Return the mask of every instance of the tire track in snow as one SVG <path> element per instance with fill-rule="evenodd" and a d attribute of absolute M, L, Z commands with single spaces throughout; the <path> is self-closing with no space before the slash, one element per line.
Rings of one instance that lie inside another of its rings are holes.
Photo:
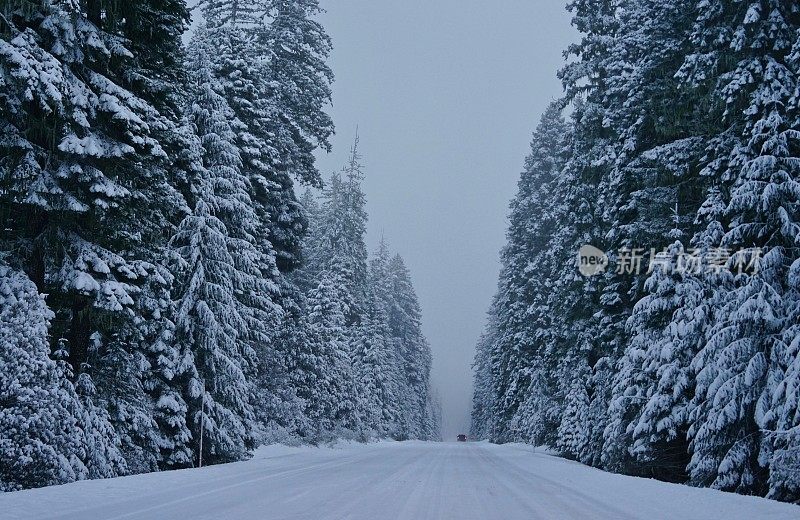
<path fill-rule="evenodd" d="M 234 474 L 210 481 L 204 481 L 203 487 L 222 481 L 238 480 L 230 484 L 219 486 L 197 493 L 185 495 L 179 498 L 157 503 L 147 507 L 126 512 L 112 516 L 104 516 L 104 520 L 120 520 L 139 517 L 149 520 L 160 516 L 150 515 L 157 511 L 217 494 L 237 488 L 276 478 L 301 475 L 323 469 L 329 469 L 352 464 L 352 460 L 335 460 L 324 463 L 285 470 L 267 474 L 263 474 L 269 468 L 259 468 L 253 471 L 248 471 L 243 474 Z M 58 515 L 48 518 L 48 520 L 57 520 L 71 518 L 78 518 L 94 510 L 90 508 L 75 511 L 65 515 Z M 126 504 L 135 503 L 133 500 L 119 503 L 110 504 L 116 508 Z M 254 478 L 241 479 L 243 475 L 246 477 L 255 473 L 262 473 L 262 475 Z M 174 488 L 162 494 L 174 496 Z M 190 489 L 192 485 L 186 485 L 179 488 Z"/>
<path fill-rule="evenodd" d="M 484 468 L 491 469 L 492 482 L 501 488 L 503 494 L 493 496 L 493 502 L 497 504 L 499 510 L 512 510 L 516 512 L 514 518 L 527 519 L 563 519 L 565 510 L 574 514 L 574 518 L 587 518 L 585 511 L 579 510 L 569 503 L 562 500 L 552 493 L 541 492 L 541 486 L 532 485 L 529 478 L 516 475 L 516 480 L 507 473 L 507 468 L 501 465 L 496 458 L 481 446 L 471 446 Z M 504 497 L 512 498 L 521 507 L 511 508 L 507 502 L 499 499 Z"/>
<path fill-rule="evenodd" d="M 544 476 L 517 465 L 507 457 L 502 458 L 489 452 L 484 447 L 479 447 L 488 463 L 499 469 L 504 473 L 516 476 L 518 480 L 513 480 L 518 486 L 520 482 L 528 481 L 531 485 L 535 480 L 561 493 L 539 493 L 535 495 L 550 500 L 557 500 L 563 508 L 573 512 L 572 517 L 576 519 L 582 519 L 590 517 L 606 516 L 620 520 L 636 520 L 637 517 L 631 515 L 611 505 L 601 501 L 559 481 Z M 576 509 L 574 502 L 577 500 L 587 507 Z M 556 518 L 564 518 L 562 514 Z M 531 490 L 536 486 L 530 485 Z M 567 499 L 561 498 L 561 496 L 568 497 Z"/>
<path fill-rule="evenodd" d="M 365 493 L 355 499 L 351 496 L 339 496 L 333 504 L 327 504 L 330 512 L 321 514 L 317 511 L 317 515 L 308 518 L 332 520 L 338 520 L 383 518 L 388 513 L 393 517 L 411 492 L 408 483 L 420 473 L 420 468 L 423 462 L 431 456 L 426 450 L 412 451 L 399 446 L 393 449 L 404 455 L 403 463 L 392 467 L 390 472 L 382 475 L 376 479 L 376 475 L 366 472 L 363 481 Z"/>

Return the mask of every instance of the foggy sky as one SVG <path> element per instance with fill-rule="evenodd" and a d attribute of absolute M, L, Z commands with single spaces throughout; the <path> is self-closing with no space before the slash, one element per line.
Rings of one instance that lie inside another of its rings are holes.
<path fill-rule="evenodd" d="M 508 206 L 529 147 L 530 135 L 547 104 L 562 93 L 555 74 L 562 62 L 562 51 L 576 37 L 562 0 L 405 0 L 396 2 L 359 0 L 321 0 L 327 12 L 320 19 L 333 39 L 334 51 L 330 63 L 336 75 L 331 113 L 337 128 L 332 154 L 318 154 L 318 164 L 324 175 L 342 168 L 358 124 L 366 174 L 364 188 L 368 199 L 370 252 L 374 250 L 383 232 L 391 247 L 405 258 L 422 305 L 424 331 L 433 349 L 433 382 L 441 398 L 443 410 L 443 433 L 447 441 L 468 429 L 471 400 L 471 365 L 476 341 L 482 330 L 499 271 L 498 253 L 505 241 Z"/>

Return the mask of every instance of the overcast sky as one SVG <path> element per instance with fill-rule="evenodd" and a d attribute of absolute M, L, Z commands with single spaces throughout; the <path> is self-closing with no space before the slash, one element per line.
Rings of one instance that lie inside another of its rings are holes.
<path fill-rule="evenodd" d="M 408 263 L 423 309 L 424 329 L 434 352 L 433 380 L 443 404 L 443 433 L 447 440 L 468 429 L 471 400 L 471 366 L 475 343 L 483 328 L 499 270 L 498 253 L 505 240 L 507 208 L 529 147 L 530 135 L 547 104 L 562 93 L 555 74 L 562 61 L 562 51 L 576 37 L 562 0 L 321 0 L 328 12 L 320 18 L 335 43 L 331 64 L 336 76 L 331 113 L 337 127 L 333 153 L 319 155 L 319 167 L 325 174 L 342 167 L 358 124 L 366 169 L 365 188 L 370 216 L 368 246 L 373 251 L 382 233 Z"/>

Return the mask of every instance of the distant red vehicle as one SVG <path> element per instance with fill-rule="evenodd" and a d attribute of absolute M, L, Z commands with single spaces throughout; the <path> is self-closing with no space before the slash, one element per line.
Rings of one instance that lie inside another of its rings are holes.
<path fill-rule="evenodd" d="M 467 440 L 467 436 L 464 434 L 459 434 L 457 437 L 457 441 L 460 442 L 466 442 Z"/>

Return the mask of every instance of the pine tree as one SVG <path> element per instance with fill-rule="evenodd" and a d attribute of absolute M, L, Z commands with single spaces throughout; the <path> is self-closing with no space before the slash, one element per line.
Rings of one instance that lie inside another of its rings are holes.
<path fill-rule="evenodd" d="M 659 255 L 658 262 L 645 286 L 649 294 L 637 302 L 627 326 L 632 337 L 615 373 L 613 395 L 609 412 L 611 420 L 605 431 L 604 463 L 607 467 L 674 481 L 685 481 L 688 452 L 687 436 L 689 406 L 694 390 L 694 375 L 689 366 L 704 340 L 704 335 L 710 319 L 709 303 L 714 297 L 694 272 L 701 258 L 685 252 L 681 243 L 676 241 L 666 252 Z M 627 459 L 628 452 L 634 457 L 636 464 Z"/>
<path fill-rule="evenodd" d="M 176 340 L 186 345 L 185 349 L 190 352 L 197 372 L 190 373 L 185 393 L 189 406 L 189 425 L 199 446 L 201 423 L 204 431 L 204 459 L 209 462 L 238 460 L 253 446 L 252 417 L 250 388 L 246 380 L 246 373 L 254 361 L 255 353 L 241 340 L 245 324 L 241 306 L 234 295 L 236 272 L 233 259 L 229 251 L 229 236 L 223 223 L 211 214 L 209 205 L 200 197 L 193 213 L 182 222 L 174 241 L 188 271 L 186 286 L 180 299 L 176 323 Z"/>
<path fill-rule="evenodd" d="M 161 143 L 170 132 L 169 120 L 150 102 L 159 99 L 151 89 L 159 73 L 166 73 L 164 82 L 171 81 L 169 73 L 157 66 L 173 64 L 178 57 L 166 55 L 179 48 L 180 20 L 162 33 L 167 24 L 149 28 L 159 35 L 160 45 L 150 48 L 149 58 L 133 53 L 143 50 L 126 37 L 133 37 L 142 28 L 134 10 L 142 14 L 149 8 L 139 2 L 124 14 L 99 1 L 83 3 L 48 1 L 33 9 L 13 1 L 3 28 L 7 35 L 0 43 L 4 71 L 2 103 L 3 148 L 2 177 L 10 182 L 3 191 L 4 206 L 3 227 L 9 231 L 2 248 L 26 252 L 15 259 L 41 291 L 51 294 L 50 305 L 57 315 L 51 337 L 69 341 L 70 364 L 77 370 L 76 379 L 86 372 L 93 382 L 92 400 L 109 409 L 132 472 L 154 469 L 160 460 L 158 426 L 150 419 L 152 402 L 145 386 L 150 386 L 149 347 L 157 339 L 159 314 L 167 307 L 170 277 L 161 266 L 164 236 L 186 204 L 167 179 L 168 157 Z M 126 396 L 110 381 L 119 374 L 125 377 Z M 170 9 L 151 9 L 150 14 L 157 17 Z"/>
<path fill-rule="evenodd" d="M 296 326 L 287 340 L 282 343 L 286 361 L 290 385 L 298 399 L 301 407 L 301 417 L 299 417 L 296 432 L 301 438 L 314 442 L 319 441 L 324 431 L 329 431 L 331 426 L 326 420 L 324 404 L 333 399 L 326 388 L 321 385 L 327 378 L 327 368 L 330 361 L 326 356 L 327 352 L 321 338 L 316 333 L 320 329 L 316 327 L 312 328 L 309 321 L 310 313 L 315 309 L 311 305 L 316 305 L 316 297 L 313 301 L 303 296 L 303 306 L 298 309 L 300 313 L 295 314 Z"/>
<path fill-rule="evenodd" d="M 358 148 L 358 137 L 356 137 L 347 164 L 340 174 L 336 173 L 332 175 L 323 195 L 321 211 L 322 217 L 320 229 L 317 233 L 317 264 L 315 270 L 336 272 L 343 280 L 344 288 L 347 292 L 346 300 L 347 308 L 346 313 L 347 325 L 351 326 L 359 323 L 365 305 L 367 289 L 367 251 L 364 238 L 366 233 L 367 214 L 365 209 L 366 199 L 361 187 L 364 175 Z"/>
<path fill-rule="evenodd" d="M 800 438 L 795 431 L 800 422 L 800 347 L 798 328 L 800 313 L 800 283 L 799 273 L 800 265 L 796 259 L 790 268 L 787 279 L 788 293 L 784 300 L 788 302 L 787 311 L 789 325 L 785 328 L 783 341 L 786 346 L 782 353 L 783 379 L 776 385 L 772 398 L 773 402 L 779 403 L 772 417 L 775 422 L 772 436 L 774 453 L 770 466 L 769 497 L 796 502 L 800 492 L 800 479 L 796 468 L 800 465 Z M 796 76 L 800 71 L 800 35 L 798 35 L 787 62 Z M 800 125 L 800 93 L 793 95 L 787 110 L 792 116 L 794 129 Z"/>
<path fill-rule="evenodd" d="M 326 105 L 330 103 L 333 74 L 326 62 L 331 50 L 331 42 L 323 27 L 313 18 L 322 11 L 317 0 L 270 0 L 268 7 L 269 24 L 257 36 L 259 42 L 268 52 L 268 74 L 272 82 L 270 91 L 275 106 L 271 145 L 275 155 L 270 158 L 274 172 L 269 197 L 272 242 L 277 252 L 277 264 L 282 273 L 298 268 L 302 259 L 300 244 L 308 224 L 294 193 L 293 179 L 320 188 L 321 179 L 315 165 L 314 150 L 320 148 L 330 152 L 329 139 L 335 129 L 331 119 L 325 112 Z"/>
<path fill-rule="evenodd" d="M 551 295 L 543 287 L 556 273 L 552 270 L 561 267 L 548 256 L 548 250 L 552 251 L 548 243 L 563 217 L 560 213 L 564 209 L 549 203 L 558 186 L 560 171 L 564 167 L 567 154 L 565 136 L 569 133 L 561 115 L 560 104 L 552 103 L 544 113 L 532 139 L 531 149 L 518 185 L 518 192 L 510 205 L 508 244 L 501 253 L 502 268 L 496 308 L 499 331 L 496 348 L 500 356 L 496 361 L 503 372 L 494 376 L 499 386 L 494 390 L 503 402 L 503 421 L 507 421 L 516 436 L 538 437 L 545 432 L 523 432 L 522 422 L 530 423 L 544 417 L 523 416 L 519 408 L 525 402 L 530 412 L 551 389 L 534 385 L 531 376 L 541 370 L 551 370 L 545 358 L 547 351 L 542 346 L 548 343 L 542 335 L 554 317 L 546 300 Z M 557 422 L 549 426 L 554 430 Z"/>
<path fill-rule="evenodd" d="M 85 362 L 92 332 L 91 315 L 103 312 L 114 313 L 132 305 L 136 289 L 133 280 L 146 273 L 137 271 L 147 268 L 127 261 L 107 247 L 132 246 L 135 239 L 124 226 L 128 201 L 141 195 L 126 187 L 136 185 L 137 169 L 119 168 L 123 162 L 158 161 L 164 152 L 148 134 L 147 120 L 153 119 L 154 111 L 134 95 L 113 83 L 114 70 L 100 70 L 101 56 L 113 56 L 123 63 L 131 55 L 121 44 L 120 39 L 105 32 L 74 5 L 46 2 L 39 11 L 20 11 L 9 28 L 14 37 L 0 41 L 4 69 L 10 71 L 4 78 L 2 104 L 4 143 L 3 177 L 13 181 L 4 191 L 4 201 L 10 209 L 4 223 L 12 243 L 25 244 L 31 253 L 21 260 L 39 289 L 51 288 L 56 309 L 73 305 L 73 319 L 67 332 L 71 335 L 73 364 L 79 366 Z M 89 225 L 105 225 L 106 244 L 88 241 L 93 230 Z M 62 259 L 55 251 L 69 251 Z M 31 133 L 27 128 L 41 128 Z"/>
<path fill-rule="evenodd" d="M 266 31 L 262 34 L 270 51 L 270 63 L 271 79 L 278 84 L 275 94 L 280 112 L 281 123 L 286 126 L 285 133 L 290 139 L 283 154 L 283 170 L 312 185 L 320 186 L 320 176 L 314 165 L 312 152 L 316 146 L 330 151 L 329 137 L 333 134 L 333 123 L 324 110 L 331 99 L 331 84 L 333 80 L 333 73 L 325 61 L 329 56 L 332 47 L 330 39 L 321 24 L 313 18 L 322 12 L 318 0 L 269 0 L 269 24 Z"/>
<path fill-rule="evenodd" d="M 433 385 L 430 385 L 427 393 L 426 414 L 426 429 L 424 439 L 430 441 L 442 441 L 441 425 L 442 423 L 442 412 L 441 401 Z"/>
<path fill-rule="evenodd" d="M 333 174 L 322 195 L 322 205 L 318 204 L 310 192 L 305 193 L 302 202 L 311 218 L 312 227 L 306 238 L 304 255 L 306 262 L 289 280 L 304 289 L 308 318 L 303 335 L 308 338 L 305 343 L 294 345 L 288 357 L 289 374 L 296 387 L 298 396 L 306 403 L 306 413 L 311 423 L 317 424 L 318 437 L 338 432 L 356 437 L 431 438 L 438 436 L 439 418 L 430 391 L 430 350 L 421 329 L 421 313 L 409 272 L 399 254 L 392 257 L 384 239 L 369 265 L 365 245 L 366 221 L 365 196 L 360 185 L 364 176 L 356 138 L 348 163 L 341 174 Z"/>
<path fill-rule="evenodd" d="M 368 300 L 367 314 L 356 332 L 353 357 L 353 369 L 362 399 L 362 414 L 361 421 L 365 429 L 378 438 L 385 438 L 397 434 L 401 417 L 398 383 L 396 354 L 394 350 L 394 343 L 389 332 L 388 317 L 380 301 L 374 296 Z"/>
<path fill-rule="evenodd" d="M 605 251 L 611 250 L 611 242 L 606 235 L 608 216 L 604 210 L 612 205 L 613 191 L 609 179 L 617 155 L 616 146 L 618 139 L 615 129 L 606 124 L 611 105 L 606 97 L 620 57 L 615 47 L 618 38 L 620 1 L 615 0 L 576 0 L 567 6 L 573 13 L 573 24 L 582 34 L 581 41 L 568 47 L 566 54 L 575 58 L 558 72 L 566 93 L 565 102 L 573 102 L 572 131 L 568 160 L 563 168 L 562 180 L 570 183 L 564 186 L 565 202 L 575 214 L 561 231 L 557 247 L 573 256 L 583 244 L 589 243 Z M 593 408 L 602 408 L 609 389 L 595 387 L 596 382 L 594 368 L 616 360 L 620 343 L 620 321 L 624 321 L 625 306 L 620 295 L 626 289 L 610 269 L 598 276 L 582 280 L 575 276 L 574 266 L 567 262 L 556 278 L 562 288 L 557 297 L 564 303 L 552 302 L 551 310 L 556 315 L 570 318 L 554 324 L 554 335 L 564 340 L 552 343 L 550 357 L 557 363 L 589 367 L 590 371 L 583 371 L 584 381 Z M 598 460 L 600 450 L 596 436 L 587 436 L 585 453 L 580 455 L 583 460 Z M 603 430 L 602 416 L 588 415 L 587 431 Z M 572 385 L 568 370 L 561 370 L 568 378 L 559 382 L 562 389 Z M 580 306 L 565 302 L 579 302 Z"/>
<path fill-rule="evenodd" d="M 347 435 L 362 435 L 362 419 L 365 412 L 365 396 L 357 391 L 355 365 L 357 351 L 364 354 L 364 342 L 373 343 L 365 337 L 369 328 L 366 322 L 368 285 L 367 274 L 367 255 L 364 240 L 366 225 L 365 197 L 361 188 L 363 173 L 355 141 L 348 165 L 343 171 L 346 178 L 334 173 L 322 195 L 322 203 L 319 207 L 308 192 L 303 203 L 311 212 L 315 225 L 307 239 L 306 263 L 302 269 L 292 275 L 291 280 L 305 290 L 309 316 L 308 325 L 309 346 L 294 350 L 299 358 L 288 360 L 289 365 L 299 369 L 297 393 L 307 403 L 309 419 L 316 425 L 317 437 L 334 434 L 338 430 Z"/>
<path fill-rule="evenodd" d="M 25 274 L 13 270 L 3 263 L 0 267 L 0 364 L 0 430 L 4 433 L 0 444 L 0 490 L 6 491 L 64 483 L 93 476 L 112 476 L 124 471 L 124 463 L 114 468 L 114 462 L 103 458 L 104 453 L 114 453 L 115 447 L 92 445 L 99 452 L 95 455 L 87 451 L 87 437 L 90 433 L 90 411 L 85 410 L 72 384 L 60 368 L 50 357 L 48 330 L 54 315 Z"/>
<path fill-rule="evenodd" d="M 253 216 L 244 239 L 254 239 L 260 257 L 253 256 L 248 266 L 239 266 L 241 271 L 250 272 L 255 290 L 249 293 L 247 306 L 259 312 L 250 314 L 247 331 L 258 358 L 257 377 L 262 383 L 255 388 L 256 398 L 262 405 L 258 415 L 262 424 L 309 431 L 301 417 L 292 427 L 289 415 L 303 407 L 303 388 L 281 389 L 280 380 L 295 377 L 288 374 L 292 367 L 304 366 L 304 361 L 290 358 L 301 349 L 292 334 L 300 334 L 305 324 L 297 320 L 298 305 L 302 308 L 295 277 L 287 278 L 302 262 L 301 242 L 310 225 L 294 192 L 294 179 L 320 187 L 320 177 L 314 165 L 313 151 L 319 146 L 328 149 L 333 126 L 324 109 L 330 98 L 331 71 L 325 62 L 330 51 L 330 42 L 321 25 L 314 20 L 320 9 L 315 1 L 214 0 L 202 6 L 207 25 L 195 35 L 193 52 L 205 54 L 209 71 L 236 122 L 230 126 L 241 158 L 240 170 L 247 180 L 247 195 Z M 310 280 L 301 290 L 309 291 L 315 283 Z"/>
<path fill-rule="evenodd" d="M 583 461 L 588 452 L 589 436 L 587 429 L 589 422 L 589 413 L 590 399 L 586 389 L 585 384 L 581 377 L 575 377 L 566 395 L 564 409 L 558 431 L 557 449 L 565 456 L 574 459 Z"/>
<path fill-rule="evenodd" d="M 262 246 L 265 251 L 274 249 L 278 269 L 286 273 L 294 269 L 300 264 L 300 244 L 307 225 L 294 193 L 293 177 L 317 187 L 322 184 L 314 163 L 313 151 L 316 147 L 331 148 L 328 141 L 334 126 L 323 108 L 330 100 L 330 84 L 334 76 L 325 62 L 330 52 L 330 41 L 321 25 L 312 18 L 321 11 L 316 0 L 290 1 L 222 0 L 207 3 L 204 8 L 208 31 L 205 39 L 212 62 L 213 75 L 221 81 L 225 98 L 244 126 L 236 131 L 245 169 L 252 182 L 252 198 L 269 243 Z"/>
<path fill-rule="evenodd" d="M 473 403 L 471 411 L 470 434 L 471 439 L 484 440 L 490 439 L 490 434 L 494 429 L 494 418 L 493 409 L 495 402 L 495 397 L 492 392 L 494 384 L 491 378 L 491 347 L 495 339 L 496 326 L 495 322 L 496 314 L 492 305 L 488 313 L 487 324 L 477 344 L 475 357 L 472 366 L 474 372 L 473 381 Z"/>
<path fill-rule="evenodd" d="M 715 245 L 734 253 L 730 267 L 753 262 L 753 255 L 738 252 L 757 247 L 760 258 L 754 264 L 755 270 L 728 281 L 716 312 L 714 325 L 708 333 L 708 341 L 696 361 L 698 389 L 691 433 L 694 452 L 690 468 L 693 481 L 728 490 L 762 493 L 767 486 L 770 439 L 761 432 L 773 427 L 775 406 L 772 397 L 786 363 L 782 333 L 787 319 L 786 278 L 797 247 L 796 187 L 798 138 L 792 126 L 797 119 L 787 110 L 798 84 L 798 76 L 788 61 L 800 22 L 798 10 L 781 2 L 745 2 L 741 8 L 716 1 L 699 14 L 692 31 L 693 52 L 688 55 L 680 73 L 689 84 L 710 85 L 710 95 L 718 101 L 723 127 L 710 143 L 703 173 L 721 188 L 725 209 L 721 223 L 725 234 Z"/>
<path fill-rule="evenodd" d="M 267 331 L 275 311 L 270 297 L 276 290 L 265 281 L 260 269 L 265 263 L 254 236 L 258 229 L 257 219 L 249 195 L 249 181 L 241 172 L 241 162 L 232 126 L 239 124 L 222 96 L 216 91 L 220 88 L 208 69 L 202 48 L 195 53 L 196 79 L 191 116 L 201 142 L 204 176 L 196 180 L 197 200 L 193 214 L 184 219 L 173 241 L 182 261 L 183 280 L 176 320 L 176 340 L 181 344 L 187 360 L 184 395 L 189 407 L 189 425 L 197 445 L 202 421 L 204 432 L 204 459 L 209 462 L 241 459 L 254 445 L 254 414 L 252 409 L 253 389 L 247 379 L 256 372 L 257 352 L 269 339 Z"/>
<path fill-rule="evenodd" d="M 324 216 L 319 203 L 311 189 L 306 189 L 300 199 L 303 210 L 309 223 L 309 227 L 302 243 L 302 249 L 303 263 L 301 267 L 290 274 L 289 278 L 301 291 L 306 292 L 311 289 L 323 263 L 323 253 L 320 242 L 321 238 L 321 233 L 324 228 Z"/>
<path fill-rule="evenodd" d="M 325 271 L 321 275 L 318 285 L 308 296 L 310 345 L 315 349 L 304 359 L 313 369 L 316 377 L 315 386 L 302 388 L 312 393 L 308 394 L 301 393 L 300 396 L 308 401 L 311 408 L 308 416 L 316 426 L 316 438 L 325 438 L 332 435 L 336 436 L 360 434 L 361 425 L 359 421 L 359 396 L 353 371 L 350 338 L 346 317 L 348 313 L 344 279 L 337 271 Z"/>
<path fill-rule="evenodd" d="M 198 176 L 202 166 L 199 141 L 185 115 L 188 81 L 182 37 L 189 24 L 190 12 L 184 0 L 151 1 L 147 0 L 116 5 L 118 31 L 127 39 L 133 56 L 131 72 L 126 75 L 127 85 L 155 108 L 162 117 L 152 131 L 170 160 L 159 173 L 164 182 L 159 189 L 169 196 L 169 203 L 157 209 L 161 212 L 158 233 L 150 237 L 144 255 L 157 266 L 168 262 L 165 237 L 173 235 L 178 224 L 194 204 L 190 183 Z M 187 369 L 186 353 L 177 348 L 174 339 L 174 322 L 175 306 L 171 296 L 174 274 L 160 266 L 154 282 L 144 287 L 137 304 L 144 318 L 140 323 L 143 345 L 141 352 L 151 368 L 142 373 L 141 387 L 152 399 L 149 412 L 158 427 L 149 440 L 157 445 L 156 453 L 160 452 L 159 465 L 165 468 L 187 467 L 192 464 L 191 434 L 186 423 L 187 406 L 182 396 L 183 374 Z M 107 387 L 117 391 L 110 379 Z"/>
<path fill-rule="evenodd" d="M 304 295 L 290 280 L 282 286 L 280 304 L 283 310 L 283 316 L 273 336 L 274 348 L 259 354 L 256 384 L 255 413 L 264 436 L 262 443 L 283 442 L 296 437 L 313 440 L 315 431 L 309 419 L 308 409 L 314 404 L 301 396 L 311 396 L 317 380 L 314 370 L 316 363 L 307 363 L 313 357 L 316 345 L 312 344 L 309 330 L 307 301 Z"/>
<path fill-rule="evenodd" d="M 148 352 L 152 369 L 152 377 L 145 382 L 145 387 L 154 400 L 153 415 L 161 433 L 159 444 L 162 455 L 161 466 L 166 469 L 185 468 L 193 465 L 195 458 L 192 445 L 192 434 L 187 421 L 189 408 L 184 396 L 188 383 L 196 374 L 193 352 L 188 344 L 176 340 L 177 303 L 173 298 L 179 286 L 175 279 L 175 274 L 181 275 L 181 257 L 172 247 L 167 247 L 165 254 L 168 266 L 171 270 L 169 274 L 169 294 L 152 299 L 153 319 L 148 322 L 153 330 L 148 336 L 154 338 L 149 344 Z M 187 202 L 194 205 L 199 187 L 190 188 L 190 184 L 199 182 L 206 178 L 207 172 L 203 165 L 203 147 L 194 125 L 184 113 L 176 130 L 179 135 L 178 141 L 183 145 L 174 163 L 181 165 L 179 170 L 185 174 L 183 181 Z M 187 208 L 185 216 L 191 212 Z"/>
<path fill-rule="evenodd" d="M 354 361 L 364 401 L 366 421 L 378 437 L 397 436 L 402 419 L 401 410 L 401 387 L 403 383 L 398 361 L 396 340 L 392 337 L 389 322 L 389 314 L 393 301 L 391 279 L 388 269 L 390 255 L 387 243 L 382 236 L 378 249 L 369 263 L 367 311 L 363 324 L 357 329 Z"/>
<path fill-rule="evenodd" d="M 400 255 L 394 255 L 389 262 L 387 268 L 392 284 L 393 306 L 389 311 L 389 325 L 392 335 L 396 340 L 398 362 L 400 366 L 402 384 L 401 388 L 404 420 L 401 429 L 401 435 L 405 438 L 423 438 L 424 416 L 430 377 L 431 359 L 430 348 L 421 330 L 421 312 L 418 300 L 411 281 L 410 273 Z"/>
<path fill-rule="evenodd" d="M 554 445 L 581 461 L 619 471 L 720 488 L 793 500 L 799 486 L 792 476 L 797 422 L 796 262 L 797 258 L 798 74 L 800 10 L 779 0 L 678 2 L 586 0 L 569 4 L 583 39 L 566 51 L 573 58 L 559 73 L 573 108 L 565 142 L 569 147 L 552 182 L 542 181 L 546 200 L 564 203 L 536 206 L 536 184 L 524 185 L 560 154 L 545 146 L 535 170 L 524 173 L 512 211 L 498 290 L 490 312 L 490 324 L 477 350 L 473 431 L 498 441 L 517 439 Z M 609 252 L 611 264 L 602 275 L 587 279 L 576 277 L 570 258 L 586 242 Z M 664 255 L 652 256 L 637 274 L 624 272 L 620 248 L 659 251 L 665 238 L 676 241 Z M 675 267 L 689 257 L 701 267 L 697 272 L 682 272 Z M 546 240 L 535 245 L 543 229 Z"/>

